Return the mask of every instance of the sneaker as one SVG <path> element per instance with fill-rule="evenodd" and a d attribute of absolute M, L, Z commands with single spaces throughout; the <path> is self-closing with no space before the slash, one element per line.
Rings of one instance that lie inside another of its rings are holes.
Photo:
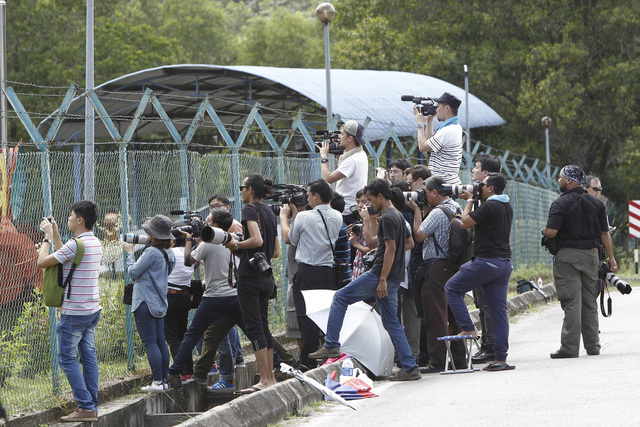
<path fill-rule="evenodd" d="M 164 385 L 162 382 L 158 383 L 154 381 L 148 386 L 144 386 L 140 389 L 144 392 L 161 392 L 165 390 Z"/>
<path fill-rule="evenodd" d="M 193 378 L 196 383 L 204 385 L 207 385 L 207 378 L 201 378 L 194 375 L 194 377 Z"/>
<path fill-rule="evenodd" d="M 341 356 L 340 347 L 333 347 L 327 348 L 329 347 L 322 346 L 318 351 L 309 354 L 309 357 L 315 359 L 320 359 L 337 358 Z"/>
<path fill-rule="evenodd" d="M 96 410 L 90 411 L 80 408 L 78 408 L 75 412 L 67 416 L 61 417 L 60 422 L 87 422 L 98 421 L 97 412 Z"/>
<path fill-rule="evenodd" d="M 215 362 L 210 371 L 210 373 L 214 374 L 217 374 L 218 373 L 218 369 L 217 364 L 216 365 Z"/>
<path fill-rule="evenodd" d="M 207 386 L 208 391 L 215 392 L 226 391 L 230 391 L 235 390 L 235 385 L 231 383 L 229 383 L 223 380 L 218 380 L 217 382 L 212 385 L 208 387 Z"/>
<path fill-rule="evenodd" d="M 169 373 L 167 382 L 170 389 L 171 388 L 177 388 L 182 387 L 182 385 L 181 378 L 179 374 L 170 374 Z"/>
<path fill-rule="evenodd" d="M 184 385 L 195 381 L 193 375 L 184 375 L 182 376 L 181 377 L 181 384 L 183 384 Z"/>
<path fill-rule="evenodd" d="M 418 368 L 419 367 L 415 367 L 408 371 L 401 370 L 395 375 L 389 378 L 389 381 L 405 381 L 418 380 L 422 378 L 422 377 Z"/>
<path fill-rule="evenodd" d="M 237 356 L 235 360 L 235 368 L 246 368 L 246 365 L 243 356 Z"/>

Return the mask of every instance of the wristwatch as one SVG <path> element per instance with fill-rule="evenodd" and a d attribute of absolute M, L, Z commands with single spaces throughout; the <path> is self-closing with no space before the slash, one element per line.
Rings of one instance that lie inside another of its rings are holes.
<path fill-rule="evenodd" d="M 239 249 L 239 247 L 237 243 L 235 244 L 234 245 L 234 252 L 237 252 Z"/>
<path fill-rule="evenodd" d="M 43 243 L 47 242 L 47 243 L 51 244 L 52 242 L 50 239 L 46 238 L 44 240 L 43 238 Z"/>
<path fill-rule="evenodd" d="M 322 158 L 321 163 L 328 163 L 329 159 L 328 161 L 328 158 Z"/>
<path fill-rule="evenodd" d="M 419 129 L 424 127 L 424 124 L 422 123 L 417 123 L 417 128 L 419 128 Z"/>

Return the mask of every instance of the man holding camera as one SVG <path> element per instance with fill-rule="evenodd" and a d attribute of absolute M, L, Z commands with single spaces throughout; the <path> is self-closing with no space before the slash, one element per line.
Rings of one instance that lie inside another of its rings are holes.
<path fill-rule="evenodd" d="M 387 181 L 380 179 L 375 179 L 365 187 L 365 195 L 373 208 L 382 212 L 378 229 L 378 244 L 372 268 L 335 294 L 332 302 L 328 320 L 324 346 L 314 353 L 309 354 L 310 358 L 323 359 L 341 356 L 339 337 L 348 305 L 375 296 L 380 309 L 383 326 L 387 331 L 396 350 L 403 369 L 389 380 L 394 381 L 419 380 L 421 376 L 415 359 L 412 355 L 408 342 L 397 315 L 398 289 L 404 277 L 405 262 L 405 251 L 413 247 L 413 240 L 410 235 L 404 218 L 391 202 L 392 192 Z"/>
<path fill-rule="evenodd" d="M 307 192 L 308 203 L 312 210 L 298 212 L 295 205 L 283 205 L 280 211 L 280 221 L 283 238 L 286 243 L 296 247 L 296 260 L 298 264 L 298 268 L 294 282 L 293 294 L 298 321 L 302 337 L 302 347 L 300 355 L 300 365 L 307 369 L 314 369 L 317 365 L 317 361 L 309 357 L 309 353 L 318 349 L 320 329 L 313 321 L 306 316 L 306 307 L 301 290 L 322 289 L 338 289 L 334 267 L 333 251 L 343 223 L 342 216 L 329 205 L 334 195 L 330 185 L 325 181 L 321 179 L 309 184 Z M 289 225 L 289 212 L 292 212 L 291 225 Z"/>
<path fill-rule="evenodd" d="M 473 296 L 474 302 L 479 311 L 479 316 L 482 333 L 481 338 L 481 348 L 474 355 L 472 361 L 477 364 L 489 362 L 495 360 L 495 338 L 493 317 L 486 298 L 483 288 L 480 287 L 473 290 Z M 475 166 L 472 170 L 472 180 L 476 183 L 482 183 L 490 173 L 499 173 L 501 167 L 500 162 L 495 156 L 488 154 L 480 154 L 475 157 Z"/>
<path fill-rule="evenodd" d="M 459 270 L 445 285 L 445 293 L 451 309 L 462 331 L 460 335 L 478 336 L 463 298 L 465 293 L 478 287 L 483 287 L 494 320 L 495 338 L 495 360 L 483 369 L 489 371 L 502 371 L 516 368 L 506 363 L 508 347 L 509 324 L 507 310 L 507 291 L 512 270 L 511 251 L 509 243 L 513 214 L 508 195 L 502 194 L 507 182 L 503 174 L 490 173 L 481 186 L 481 205 L 472 211 L 474 201 L 471 194 L 466 190 L 459 196 L 467 201 L 460 221 L 463 229 L 475 227 L 474 257 L 461 266 Z"/>
<path fill-rule="evenodd" d="M 421 305 L 424 310 L 423 319 L 426 328 L 427 342 L 429 361 L 426 367 L 420 369 L 420 373 L 433 373 L 443 371 L 445 367 L 446 351 L 446 344 L 442 341 L 437 341 L 438 337 L 457 334 L 460 329 L 448 305 L 444 290 L 445 283 L 454 275 L 455 269 L 448 263 L 450 221 L 443 209 L 449 210 L 453 214 L 461 212 L 459 205 L 446 195 L 442 195 L 442 188 L 446 183 L 443 177 L 433 176 L 426 181 L 426 195 L 429 205 L 434 207 L 422 222 L 420 208 L 412 199 L 407 203 L 414 211 L 414 217 L 413 230 L 416 241 L 423 242 L 423 262 L 421 270 L 425 271 L 421 292 Z M 462 341 L 453 341 L 451 345 L 453 360 L 457 368 L 465 366 L 465 349 Z"/>
<path fill-rule="evenodd" d="M 351 207 L 356 205 L 356 192 L 361 189 L 367 184 L 368 172 L 368 161 L 367 156 L 363 148 L 366 142 L 363 136 L 364 130 L 363 126 L 354 120 L 350 120 L 345 123 L 340 132 L 340 145 L 345 148 L 344 153 L 338 158 L 338 168 L 332 172 L 329 167 L 329 144 L 327 141 L 323 142 L 320 150 L 322 178 L 330 184 L 336 183 L 335 191 L 341 194 L 345 200 L 345 209 L 342 214 L 346 224 L 350 224 L 355 221 L 351 214 Z"/>
<path fill-rule="evenodd" d="M 433 101 L 437 102 L 436 117 L 444 124 L 434 133 L 433 123 L 434 115 L 424 116 L 418 108 L 413 107 L 418 129 L 418 145 L 421 152 L 431 152 L 429 160 L 429 168 L 434 176 L 442 176 L 448 184 L 461 184 L 459 177 L 459 172 L 462 155 L 462 128 L 459 124 L 458 115 L 458 109 L 461 104 L 460 100 L 446 91 L 440 98 L 434 98 Z"/>
<path fill-rule="evenodd" d="M 579 166 L 567 165 L 561 171 L 558 181 L 562 195 L 551 204 L 546 228 L 541 233 L 549 239 L 557 238 L 559 249 L 554 258 L 553 273 L 559 301 L 565 314 L 561 334 L 561 345 L 559 350 L 550 354 L 551 359 L 577 358 L 579 354 L 580 335 L 582 335 L 584 346 L 588 355 L 600 355 L 598 310 L 596 300 L 598 293 L 598 269 L 599 265 L 598 250 L 599 239 L 608 255 L 611 272 L 616 272 L 618 268 L 613 252 L 612 242 L 609 232 L 605 206 L 601 201 L 586 192 L 582 186 L 586 179 L 585 173 Z"/>

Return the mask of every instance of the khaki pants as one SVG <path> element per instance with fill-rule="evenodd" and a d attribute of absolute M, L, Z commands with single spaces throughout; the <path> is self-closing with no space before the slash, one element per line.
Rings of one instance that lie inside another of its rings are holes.
<path fill-rule="evenodd" d="M 558 297 L 565 314 L 561 334 L 561 344 L 560 351 L 571 354 L 578 354 L 580 346 L 580 335 L 582 335 L 584 347 L 587 351 L 600 351 L 599 334 L 599 324 L 597 302 L 597 273 L 599 261 L 597 249 L 586 249 L 562 248 L 555 257 L 553 269 L 554 279 Z"/>

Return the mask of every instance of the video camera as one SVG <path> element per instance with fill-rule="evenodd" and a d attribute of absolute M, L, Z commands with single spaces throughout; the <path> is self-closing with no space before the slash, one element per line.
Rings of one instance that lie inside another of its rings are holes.
<path fill-rule="evenodd" d="M 617 288 L 620 293 L 625 294 L 630 294 L 632 290 L 631 286 L 629 284 L 618 277 L 613 273 L 610 270 L 611 267 L 609 263 L 602 263 L 598 271 L 598 276 L 601 280 L 606 281 Z"/>
<path fill-rule="evenodd" d="M 308 203 L 306 194 L 307 188 L 306 186 L 290 184 L 273 184 L 274 191 L 275 190 L 273 194 L 265 198 L 265 199 L 274 201 L 274 205 L 269 205 L 269 207 L 277 217 L 280 212 L 280 206 L 286 204 L 292 204 L 299 208 L 304 207 Z"/>
<path fill-rule="evenodd" d="M 472 194 L 472 198 L 476 201 L 480 200 L 481 196 L 481 189 L 485 184 L 482 182 L 477 182 L 470 185 L 443 185 L 441 195 L 449 196 L 454 195 L 460 195 L 465 190 Z"/>
<path fill-rule="evenodd" d="M 183 215 L 184 220 L 187 225 L 181 226 L 172 227 L 171 232 L 173 236 L 177 238 L 181 236 L 181 231 L 184 231 L 193 235 L 193 237 L 200 237 L 202 231 L 204 226 L 203 217 L 199 212 L 193 211 L 173 210 L 169 212 L 172 215 Z"/>
<path fill-rule="evenodd" d="M 344 153 L 345 150 L 344 147 L 340 145 L 340 131 L 318 130 L 315 135 L 321 137 L 320 143 L 329 139 L 329 153 L 336 155 L 340 155 Z M 316 144 L 316 152 L 319 152 L 320 146 Z"/>
<path fill-rule="evenodd" d="M 410 95 L 402 95 L 400 100 L 407 102 L 413 102 L 417 110 L 426 117 L 429 116 L 436 115 L 436 111 L 437 105 L 433 99 L 429 97 L 421 97 Z"/>

